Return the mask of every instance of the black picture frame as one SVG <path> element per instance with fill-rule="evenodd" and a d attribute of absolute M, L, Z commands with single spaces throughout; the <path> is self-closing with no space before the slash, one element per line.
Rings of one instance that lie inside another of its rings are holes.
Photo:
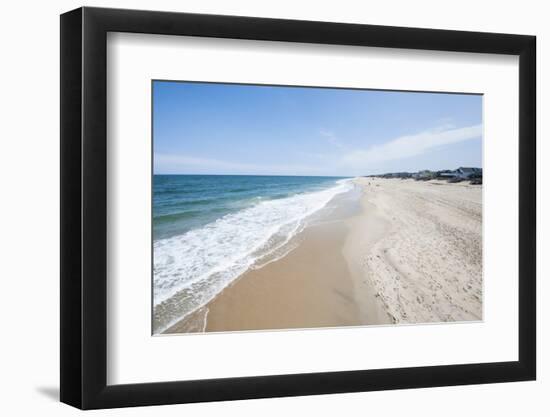
<path fill-rule="evenodd" d="M 61 15 L 61 306 L 60 310 L 61 328 L 61 401 L 82 409 L 89 409 L 336 393 L 534 380 L 536 376 L 536 137 L 536 38 L 532 36 L 274 19 L 83 7 Z M 470 364 L 265 376 L 107 386 L 107 303 L 107 180 L 106 41 L 108 32 L 122 32 L 345 45 L 519 55 L 519 306 L 519 356 L 517 361 Z"/>

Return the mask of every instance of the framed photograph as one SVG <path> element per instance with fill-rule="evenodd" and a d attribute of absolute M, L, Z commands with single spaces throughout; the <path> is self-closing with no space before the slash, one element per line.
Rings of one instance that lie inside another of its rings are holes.
<path fill-rule="evenodd" d="M 103 408 L 534 380 L 536 373 L 536 254 L 535 37 L 529 36 L 290 20 L 94 8 L 84 7 L 61 15 L 61 401 L 82 409 Z"/>

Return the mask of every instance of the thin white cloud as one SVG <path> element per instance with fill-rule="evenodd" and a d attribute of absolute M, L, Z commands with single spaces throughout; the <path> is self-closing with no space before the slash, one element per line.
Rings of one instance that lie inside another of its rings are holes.
<path fill-rule="evenodd" d="M 155 153 L 154 158 L 154 172 L 160 174 L 228 174 L 287 175 L 292 173 L 317 175 L 319 168 L 305 165 L 293 165 L 289 164 L 281 165 L 269 165 L 242 163 L 209 158 L 198 157 L 187 155 L 174 155 Z"/>
<path fill-rule="evenodd" d="M 457 128 L 448 123 L 444 123 L 438 127 L 415 134 L 398 137 L 385 143 L 362 149 L 352 149 L 339 142 L 334 133 L 327 130 L 322 130 L 318 133 L 330 141 L 334 138 L 339 145 L 334 145 L 343 150 L 330 153 L 306 152 L 298 152 L 303 158 L 303 164 L 280 163 L 276 164 L 249 163 L 190 155 L 154 153 L 154 173 L 159 174 L 238 174 L 261 175 L 362 175 L 366 170 L 382 172 L 395 165 L 390 162 L 413 158 L 403 164 L 408 167 L 414 165 L 413 157 L 424 154 L 433 149 L 447 145 L 480 138 L 482 134 L 482 125 Z"/>
<path fill-rule="evenodd" d="M 423 154 L 434 148 L 473 139 L 480 138 L 482 134 L 482 124 L 460 128 L 452 128 L 448 125 L 428 130 L 412 135 L 402 136 L 380 145 L 375 145 L 367 149 L 363 149 L 355 150 L 343 156 L 342 163 L 347 166 L 354 167 L 365 167 L 387 161 L 409 158 Z"/>
<path fill-rule="evenodd" d="M 324 138 L 331 144 L 336 147 L 340 148 L 344 148 L 345 147 L 339 140 L 334 133 L 334 132 L 324 129 L 319 129 L 319 134 Z"/>
<path fill-rule="evenodd" d="M 211 168 L 223 170 L 241 170 L 254 169 L 257 167 L 249 164 L 236 163 L 215 159 L 181 155 L 155 154 L 154 158 L 155 168 L 159 168 L 161 170 L 174 171 L 179 169 L 185 171 L 191 169 L 201 168 L 202 169 L 211 169 Z"/>

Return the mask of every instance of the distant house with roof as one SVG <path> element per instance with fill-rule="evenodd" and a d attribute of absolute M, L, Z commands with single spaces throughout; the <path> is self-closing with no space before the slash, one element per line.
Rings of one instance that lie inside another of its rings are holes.
<path fill-rule="evenodd" d="M 438 177 L 451 179 L 456 178 L 465 180 L 474 178 L 478 178 L 482 177 L 482 168 L 466 167 L 460 167 L 453 171 L 446 171 L 438 173 Z"/>
<path fill-rule="evenodd" d="M 457 170 L 449 171 L 451 170 L 443 172 L 438 173 L 438 177 L 444 179 L 458 178 L 459 176 Z"/>
<path fill-rule="evenodd" d="M 482 176 L 482 169 L 480 168 L 466 167 L 459 167 L 456 171 L 459 178 L 465 179 L 478 178 Z"/>
<path fill-rule="evenodd" d="M 473 167 L 460 167 L 455 170 L 438 170 L 440 171 L 422 170 L 414 173 L 406 172 L 399 172 L 371 175 L 366 176 L 369 177 L 374 177 L 390 179 L 393 178 L 398 178 L 403 179 L 412 178 L 418 181 L 426 181 L 435 179 L 444 180 L 448 180 L 448 182 L 460 182 L 464 180 L 471 180 L 471 183 L 482 184 L 482 169 Z"/>
<path fill-rule="evenodd" d="M 417 180 L 427 180 L 432 179 L 435 177 L 435 173 L 429 170 L 422 170 L 418 172 L 411 176 Z"/>

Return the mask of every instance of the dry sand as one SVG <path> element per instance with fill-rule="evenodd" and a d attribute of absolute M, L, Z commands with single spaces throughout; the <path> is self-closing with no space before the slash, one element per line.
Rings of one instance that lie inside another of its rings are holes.
<path fill-rule="evenodd" d="M 387 313 L 395 323 L 415 323 L 482 320 L 482 186 L 463 183 L 451 184 L 437 181 L 421 182 L 395 179 L 387 180 L 362 178 L 357 180 L 365 189 L 364 198 L 373 204 L 391 225 L 386 236 L 375 244 L 362 258 L 365 273 L 385 307 Z"/>
<path fill-rule="evenodd" d="M 353 204 L 343 198 L 335 202 L 339 209 L 316 220 L 291 242 L 293 249 L 286 256 L 244 274 L 200 311 L 171 327 L 166 333 L 331 327 L 396 323 L 419 323 L 476 320 L 482 319 L 482 194 L 481 187 L 463 183 L 451 184 L 436 181 L 420 182 L 411 180 L 359 178 L 355 181 L 362 193 L 357 207 L 350 209 Z"/>

